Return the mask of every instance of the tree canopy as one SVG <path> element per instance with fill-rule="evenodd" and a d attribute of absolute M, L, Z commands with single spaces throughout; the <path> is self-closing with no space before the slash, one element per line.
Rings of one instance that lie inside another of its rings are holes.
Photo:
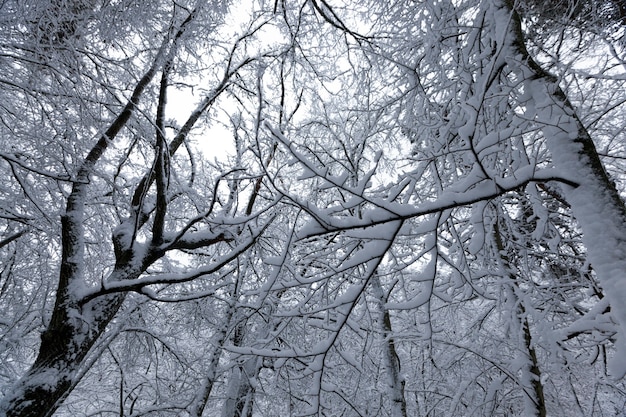
<path fill-rule="evenodd" d="M 26 1 L 0 1 L 0 170 L 4 179 L 0 193 L 0 415 L 13 416 L 433 416 L 585 416 L 626 415 L 626 294 L 625 117 L 626 90 L 625 9 L 622 1 L 446 0 L 395 1 L 253 0 L 241 3 L 201 0 L 60 0 Z"/>

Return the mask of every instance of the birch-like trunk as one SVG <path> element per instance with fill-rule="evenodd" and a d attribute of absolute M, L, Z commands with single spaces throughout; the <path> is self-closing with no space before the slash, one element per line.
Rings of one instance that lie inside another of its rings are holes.
<path fill-rule="evenodd" d="M 207 404 L 212 392 L 214 384 L 218 375 L 219 362 L 221 357 L 228 331 L 231 324 L 233 315 L 235 310 L 235 299 L 233 298 L 225 315 L 222 326 L 218 330 L 213 338 L 213 347 L 207 369 L 205 371 L 205 376 L 201 386 L 196 395 L 194 402 L 190 405 L 188 409 L 190 416 L 195 417 L 202 417 Z"/>

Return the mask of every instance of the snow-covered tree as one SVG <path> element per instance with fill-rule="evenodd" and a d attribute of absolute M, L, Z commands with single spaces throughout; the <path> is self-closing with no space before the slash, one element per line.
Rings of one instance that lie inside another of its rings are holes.
<path fill-rule="evenodd" d="M 306 278 L 333 292 L 324 309 L 314 300 L 316 311 L 333 311 L 335 325 L 308 355 L 326 357 L 341 338 L 370 287 L 380 286 L 390 320 L 386 341 L 395 343 L 401 376 L 396 383 L 408 396 L 431 383 L 438 395 L 423 395 L 410 413 L 425 414 L 438 409 L 454 415 L 544 415 L 558 413 L 586 415 L 623 410 L 623 396 L 609 400 L 623 386 L 612 381 L 623 378 L 622 343 L 622 280 L 624 205 L 614 182 L 622 175 L 618 164 L 620 128 L 615 124 L 623 112 L 622 53 L 620 19 L 580 22 L 575 15 L 561 24 L 559 33 L 547 32 L 546 16 L 523 3 L 445 2 L 371 4 L 368 17 L 355 26 L 369 32 L 345 31 L 354 58 L 343 69 L 344 85 L 358 85 L 353 92 L 332 92 L 340 98 L 324 101 L 303 127 L 288 133 L 268 126 L 289 159 L 269 177 L 285 178 L 299 175 L 309 190 L 324 190 L 302 196 L 297 184 L 275 181 L 276 188 L 308 214 L 309 220 L 299 231 L 300 241 L 312 248 L 305 264 L 319 265 L 317 273 L 306 268 Z M 436 372 L 408 377 L 416 345 L 426 350 Z M 566 391 L 574 406 L 564 410 L 561 402 Z M 381 344 L 380 364 L 391 367 Z M 330 369 L 318 371 L 320 381 L 334 372 Z M 588 62 L 600 50 L 601 64 Z M 392 388 L 388 398 L 395 398 L 398 388 Z"/>
<path fill-rule="evenodd" d="M 251 159 L 210 163 L 211 150 L 228 145 L 210 127 L 219 125 L 219 108 L 235 99 L 248 101 L 256 84 L 253 75 L 242 78 L 242 73 L 256 74 L 276 48 L 256 36 L 271 18 L 262 14 L 233 26 L 227 4 L 220 2 L 97 2 L 56 1 L 28 3 L 2 2 L 3 40 L 2 170 L 7 181 L 3 189 L 3 303 L 4 385 L 0 413 L 8 415 L 52 415 L 95 363 L 105 369 L 103 358 L 120 373 L 118 412 L 132 414 L 142 407 L 185 409 L 184 398 L 191 390 L 175 380 L 158 382 L 186 374 L 192 368 L 168 343 L 175 335 L 172 324 L 184 318 L 145 300 L 165 302 L 212 299 L 204 308 L 221 310 L 218 299 L 231 296 L 233 262 L 255 243 L 273 219 L 270 209 L 277 201 L 258 198 L 252 211 L 237 209 L 233 203 L 253 185 Z M 186 391 L 174 405 L 160 391 L 171 383 L 167 389 Z M 229 315 L 215 314 L 214 338 L 220 339 L 219 330 Z M 152 382 L 142 382 L 128 372 L 144 367 Z M 155 359 L 167 362 L 163 369 L 155 369 Z M 201 322 L 187 321 L 196 332 Z M 41 330 L 40 346 L 32 335 Z M 15 345 L 17 336 L 29 343 Z M 68 404 L 82 404 L 75 399 Z"/>
<path fill-rule="evenodd" d="M 233 417 L 272 415 L 437 416 L 593 416 L 625 413 L 625 290 L 624 127 L 624 12 L 619 1 L 426 0 L 417 2 L 254 1 L 229 5 L 207 1 L 166 2 L 51 0 L 29 4 L 9 0 L 0 5 L 1 40 L 0 168 L 6 180 L 0 188 L 0 306 L 1 412 L 10 415 L 219 415 Z M 229 155 L 213 158 L 221 143 L 229 144 Z"/>

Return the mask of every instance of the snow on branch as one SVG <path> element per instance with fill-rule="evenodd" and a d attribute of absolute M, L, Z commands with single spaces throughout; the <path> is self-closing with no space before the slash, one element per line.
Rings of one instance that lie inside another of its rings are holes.
<path fill-rule="evenodd" d="M 82 295 L 80 304 L 84 304 L 89 301 L 107 294 L 120 293 L 133 291 L 145 294 L 152 298 L 158 298 L 156 294 L 147 287 L 151 285 L 163 284 L 166 285 L 179 284 L 189 282 L 201 277 L 213 274 L 221 269 L 245 252 L 256 243 L 258 239 L 272 222 L 273 218 L 268 220 L 266 224 L 261 227 L 257 228 L 248 227 L 250 234 L 244 241 L 231 249 L 227 254 L 217 257 L 207 265 L 197 268 L 185 273 L 168 273 L 148 275 L 132 280 L 116 280 L 116 270 L 111 274 L 108 280 L 104 280 L 101 284 L 100 288 L 86 293 Z M 195 242 L 189 241 L 185 242 L 191 247 L 201 247 L 227 240 L 214 236 L 207 239 L 208 233 L 204 239 L 198 238 Z M 152 256 L 147 250 L 136 262 L 138 265 L 148 263 L 142 258 Z"/>
<path fill-rule="evenodd" d="M 347 201 L 324 208 L 319 207 L 294 194 L 284 194 L 292 201 L 303 209 L 312 217 L 312 221 L 299 231 L 299 238 L 304 239 L 333 232 L 370 227 L 394 221 L 411 219 L 491 199 L 521 188 L 532 182 L 559 182 L 575 188 L 578 184 L 575 179 L 556 168 L 545 168 L 539 169 L 531 165 L 523 166 L 505 178 L 485 178 L 478 167 L 456 183 L 446 189 L 434 200 L 415 205 L 400 203 L 395 201 L 406 187 L 406 182 L 400 181 L 400 185 L 394 185 L 382 196 L 366 196 L 367 186 L 376 169 L 371 170 L 353 187 L 346 184 L 342 175 L 333 176 L 328 173 L 328 169 L 319 167 L 305 155 L 297 150 L 293 144 L 279 131 L 266 122 L 266 126 L 272 133 L 288 150 L 296 162 L 303 167 L 305 178 L 318 177 L 351 196 Z M 347 210 L 363 203 L 369 203 L 359 210 L 359 216 L 345 214 Z"/>

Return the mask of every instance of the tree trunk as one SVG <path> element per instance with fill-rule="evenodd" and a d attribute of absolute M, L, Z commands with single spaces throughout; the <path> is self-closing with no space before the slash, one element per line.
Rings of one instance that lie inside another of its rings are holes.
<path fill-rule="evenodd" d="M 231 325 L 233 315 L 235 311 L 236 301 L 234 296 L 224 317 L 223 323 L 216 333 L 213 339 L 213 348 L 209 362 L 208 369 L 204 372 L 206 374 L 201 387 L 198 391 L 195 399 L 188 409 L 191 417 L 202 417 L 212 391 L 217 375 L 219 364 L 228 330 Z"/>
<path fill-rule="evenodd" d="M 556 77 L 541 68 L 530 55 L 526 47 L 520 18 L 511 1 L 496 0 L 496 11 L 495 20 L 498 27 L 497 32 L 505 34 L 505 43 L 502 52 L 507 66 L 525 80 L 524 87 L 530 98 L 524 103 L 527 119 L 536 121 L 542 131 L 552 155 L 554 165 L 563 172 L 564 177 L 577 183 L 577 187 L 563 185 L 563 192 L 583 232 L 583 240 L 588 252 L 588 258 L 596 273 L 600 284 L 610 301 L 612 314 L 621 328 L 616 344 L 617 351 L 609 365 L 609 370 L 616 379 L 626 375 L 626 344 L 625 338 L 626 324 L 626 275 L 626 208 L 614 185 L 610 180 L 599 157 L 594 143 L 588 131 L 576 114 L 575 109 L 560 86 Z"/>
<path fill-rule="evenodd" d="M 544 389 L 541 379 L 541 373 L 535 348 L 533 347 L 532 335 L 524 304 L 517 294 L 520 289 L 519 281 L 513 273 L 514 268 L 511 264 L 511 260 L 507 253 L 502 237 L 497 218 L 493 225 L 493 236 L 495 248 L 499 254 L 499 261 L 502 271 L 507 274 L 511 283 L 506 290 L 508 296 L 515 307 L 515 311 L 513 312 L 515 323 L 515 330 L 522 333 L 523 339 L 523 347 L 527 362 L 522 371 L 525 381 L 528 380 L 532 388 L 532 394 L 528 394 L 532 401 L 532 413 L 537 417 L 547 417 L 547 411 L 544 393 Z"/>
<path fill-rule="evenodd" d="M 390 412 L 390 416 L 395 417 L 407 417 L 407 408 L 404 393 L 404 382 L 401 376 L 400 363 L 393 337 L 391 321 L 389 310 L 385 308 L 385 300 L 381 284 L 378 276 L 375 273 L 371 280 L 374 297 L 379 309 L 380 319 L 383 332 L 383 337 L 382 350 L 384 367 L 386 372 L 388 393 L 391 408 Z"/>
<path fill-rule="evenodd" d="M 221 413 L 222 417 L 251 417 L 254 400 L 254 388 L 249 379 L 257 377 L 260 370 L 259 361 L 259 357 L 253 356 L 248 358 L 241 364 L 233 368 L 229 377 L 227 396 L 224 406 Z M 246 331 L 246 323 L 243 319 L 236 327 L 234 332 L 233 343 L 234 346 L 242 346 Z M 258 336 L 263 338 L 263 335 Z"/>
<path fill-rule="evenodd" d="M 0 416 L 5 412 L 7 417 L 44 417 L 53 415 L 56 410 L 78 382 L 78 375 L 85 358 L 99 337 L 118 311 L 124 299 L 124 295 L 110 295 L 101 297 L 82 306 L 69 302 L 69 297 L 57 297 L 57 304 L 48 327 L 41 335 L 41 343 L 38 356 L 30 369 L 4 398 L 0 404 Z"/>

